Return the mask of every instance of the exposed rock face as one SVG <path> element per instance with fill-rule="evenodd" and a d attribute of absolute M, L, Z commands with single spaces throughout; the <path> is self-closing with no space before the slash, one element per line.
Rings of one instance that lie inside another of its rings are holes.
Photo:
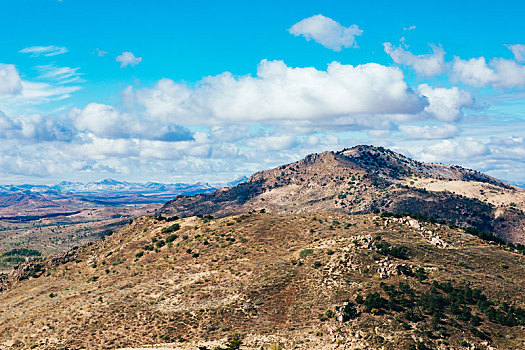
<path fill-rule="evenodd" d="M 164 205 L 159 214 L 169 216 L 212 215 L 218 217 L 261 209 L 276 213 L 301 213 L 317 211 L 333 211 L 356 214 L 380 211 L 416 213 L 459 226 L 471 226 L 483 231 L 491 232 L 507 240 L 525 244 L 525 213 L 525 191 L 482 173 L 456 166 L 422 163 L 381 147 L 357 146 L 337 152 L 326 152 L 310 155 L 299 161 L 253 174 L 247 182 L 233 187 L 220 189 L 211 194 L 187 195 L 177 197 Z M 462 187 L 484 186 L 504 197 L 516 198 L 514 206 L 491 202 L 481 197 L 457 194 L 446 186 L 447 182 L 454 183 L 456 189 L 459 181 Z M 442 191 L 427 190 L 425 186 L 418 186 L 417 182 L 425 180 L 427 184 L 442 182 Z"/>

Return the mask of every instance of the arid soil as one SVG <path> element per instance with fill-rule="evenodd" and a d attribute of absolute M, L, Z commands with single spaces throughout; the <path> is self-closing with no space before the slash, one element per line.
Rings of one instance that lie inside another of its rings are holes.
<path fill-rule="evenodd" d="M 167 349 L 194 349 L 205 346 L 210 349 L 227 345 L 227 337 L 239 333 L 244 349 L 267 349 L 279 343 L 283 348 L 326 349 L 403 349 L 418 345 L 430 348 L 459 348 L 464 344 L 485 348 L 517 349 L 525 346 L 524 325 L 504 325 L 501 320 L 492 320 L 475 304 L 458 304 L 475 322 L 455 315 L 452 306 L 445 307 L 438 321 L 434 321 L 425 303 L 434 283 L 450 281 L 455 288 L 479 289 L 494 305 L 495 311 L 507 307 L 525 307 L 525 256 L 511 249 L 488 243 L 457 229 L 407 218 L 322 213 L 276 215 L 256 212 L 218 219 L 192 217 L 168 222 L 142 216 L 124 229 L 93 244 L 4 277 L 4 290 L 0 295 L 0 347 L 8 349 L 102 349 L 139 347 L 149 344 L 160 344 Z M 376 292 L 386 301 L 388 286 L 398 287 L 401 281 L 413 295 L 413 306 L 400 306 L 401 298 L 371 309 L 358 300 Z M 342 309 L 351 304 L 351 317 L 344 319 Z"/>

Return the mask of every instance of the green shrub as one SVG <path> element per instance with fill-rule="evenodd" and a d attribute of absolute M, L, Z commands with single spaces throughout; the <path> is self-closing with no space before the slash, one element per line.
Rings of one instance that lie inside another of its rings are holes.
<path fill-rule="evenodd" d="M 415 278 L 419 281 L 421 282 L 427 279 L 428 279 L 428 275 L 424 268 L 418 268 L 415 273 Z"/>
<path fill-rule="evenodd" d="M 180 225 L 177 223 L 174 224 L 168 227 L 163 228 L 161 231 L 164 234 L 166 234 L 174 232 L 179 230 L 180 229 Z"/>
<path fill-rule="evenodd" d="M 300 258 L 301 257 L 302 258 L 306 258 L 308 255 L 313 254 L 313 249 L 305 249 L 303 250 L 299 253 Z"/>
<path fill-rule="evenodd" d="M 169 243 L 175 241 L 178 237 L 178 235 L 174 234 L 172 234 L 166 237 L 166 242 Z"/>
<path fill-rule="evenodd" d="M 20 249 L 13 249 L 6 252 L 1 255 L 6 256 L 12 256 L 16 255 L 29 257 L 32 256 L 41 256 L 41 254 L 39 251 L 30 249 L 22 248 L 18 248 Z"/>
<path fill-rule="evenodd" d="M 388 305 L 388 301 L 379 294 L 380 293 L 374 292 L 376 293 L 369 293 L 366 297 L 363 303 L 366 312 L 371 312 L 372 309 L 377 309 L 379 310 L 384 308 Z"/>

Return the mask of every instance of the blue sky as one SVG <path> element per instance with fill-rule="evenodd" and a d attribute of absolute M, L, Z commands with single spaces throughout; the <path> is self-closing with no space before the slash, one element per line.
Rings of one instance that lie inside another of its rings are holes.
<path fill-rule="evenodd" d="M 87 181 L 110 177 L 136 181 L 225 181 L 302 157 L 308 153 L 338 149 L 363 143 L 382 145 L 420 160 L 465 165 L 514 182 L 525 183 L 525 50 L 524 5 L 521 1 L 434 1 L 317 2 L 307 1 L 162 1 L 0 0 L 0 42 L 0 175 L 5 183 L 51 183 L 62 180 Z"/>

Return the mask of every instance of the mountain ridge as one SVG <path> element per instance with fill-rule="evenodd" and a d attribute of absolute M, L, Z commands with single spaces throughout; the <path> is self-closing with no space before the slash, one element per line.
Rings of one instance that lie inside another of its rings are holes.
<path fill-rule="evenodd" d="M 443 221 L 449 224 L 470 227 L 490 232 L 506 240 L 525 244 L 525 213 L 525 190 L 477 171 L 463 168 L 458 166 L 419 162 L 385 148 L 361 145 L 335 152 L 328 151 L 309 155 L 299 161 L 254 173 L 245 183 L 232 187 L 219 189 L 212 194 L 181 195 L 166 203 L 159 211 L 160 215 L 168 216 L 211 215 L 220 217 L 255 210 L 264 210 L 277 213 L 300 213 L 330 210 L 352 214 L 362 214 L 377 211 L 416 213 Z M 459 184 L 471 190 L 462 192 L 455 189 L 447 189 L 448 184 Z M 482 198 L 473 193 L 472 187 L 481 186 Z M 444 184 L 441 190 L 431 190 L 437 184 Z M 417 183 L 428 183 L 426 187 Z"/>

